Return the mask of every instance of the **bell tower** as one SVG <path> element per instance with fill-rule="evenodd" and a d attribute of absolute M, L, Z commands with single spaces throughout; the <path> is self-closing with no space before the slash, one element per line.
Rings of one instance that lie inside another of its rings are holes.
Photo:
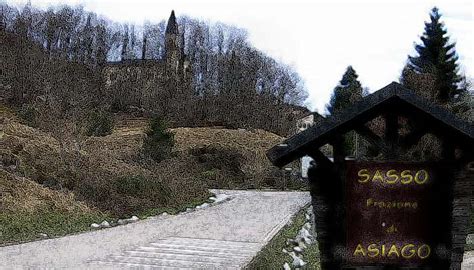
<path fill-rule="evenodd" d="M 169 18 L 166 29 L 165 34 L 165 59 L 167 67 L 174 72 L 178 72 L 178 70 L 182 56 L 182 51 L 180 47 L 180 38 L 174 10 L 173 10 Z"/>

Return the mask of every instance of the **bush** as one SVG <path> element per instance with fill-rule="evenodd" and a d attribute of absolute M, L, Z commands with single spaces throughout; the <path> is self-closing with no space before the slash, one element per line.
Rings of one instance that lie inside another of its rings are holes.
<path fill-rule="evenodd" d="M 24 104 L 19 113 L 20 118 L 24 121 L 25 124 L 31 127 L 37 127 L 38 125 L 38 111 L 34 106 L 29 104 Z"/>
<path fill-rule="evenodd" d="M 122 112 L 126 110 L 126 105 L 122 102 L 118 100 L 114 100 L 111 105 L 110 108 L 111 111 L 115 113 Z"/>
<path fill-rule="evenodd" d="M 91 203 L 95 206 L 104 210 L 108 210 L 106 204 L 111 202 L 113 200 L 112 196 L 114 195 L 112 191 L 109 186 L 105 183 L 99 180 L 94 179 L 92 180 L 89 179 L 78 185 L 76 182 L 76 187 L 74 191 L 78 195 L 80 199 Z"/>
<path fill-rule="evenodd" d="M 113 117 L 110 113 L 95 111 L 89 114 L 86 135 L 91 136 L 105 136 L 111 134 L 114 126 L 114 121 Z"/>
<path fill-rule="evenodd" d="M 242 166 L 241 163 L 243 162 L 244 158 L 241 152 L 238 151 L 238 149 L 226 147 L 210 145 L 208 146 L 194 148 L 190 149 L 190 154 L 196 157 L 198 162 L 202 164 L 206 168 L 209 170 L 214 170 L 214 169 L 230 171 L 239 176 L 243 176 Z"/>
<path fill-rule="evenodd" d="M 173 193 L 167 185 L 162 183 L 159 179 L 152 176 L 144 176 L 139 174 L 137 175 L 126 175 L 122 176 L 106 175 L 101 175 L 104 177 L 92 177 L 84 181 L 76 187 L 75 192 L 79 198 L 104 211 L 110 213 L 116 217 L 126 217 L 132 215 L 139 215 L 142 211 L 147 211 L 151 209 L 172 206 L 174 202 Z"/>
<path fill-rule="evenodd" d="M 155 117 L 150 121 L 148 130 L 146 132 L 146 137 L 143 143 L 143 151 L 146 156 L 158 162 L 159 162 L 171 156 L 172 149 L 174 145 L 174 135 L 171 131 L 167 131 L 167 127 L 165 123 L 157 117 Z"/>
<path fill-rule="evenodd" d="M 140 175 L 136 175 L 138 176 L 122 177 L 118 178 L 114 183 L 116 191 L 120 194 L 125 195 L 142 198 L 146 198 L 149 196 L 156 196 L 163 195 L 167 193 L 162 183 L 159 181 L 147 178 Z M 168 202 L 164 199 L 162 203 Z"/>

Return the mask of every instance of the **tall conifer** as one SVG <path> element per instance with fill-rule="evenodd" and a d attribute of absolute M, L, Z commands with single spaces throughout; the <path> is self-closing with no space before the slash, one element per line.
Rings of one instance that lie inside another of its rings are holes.
<path fill-rule="evenodd" d="M 424 93 L 430 95 L 434 99 L 441 103 L 446 103 L 452 101 L 454 97 L 463 91 L 457 86 L 461 79 L 458 73 L 458 65 L 457 63 L 458 57 L 455 50 L 455 43 L 450 43 L 443 22 L 440 21 L 441 17 L 438 8 L 434 7 L 431 11 L 430 16 L 430 21 L 425 23 L 425 30 L 421 38 L 422 43 L 414 46 L 418 56 L 409 56 L 407 65 L 402 74 L 401 82 L 406 86 L 410 88 L 416 88 L 417 83 L 413 80 L 423 80 L 424 78 L 431 77 L 433 81 L 430 93 Z M 414 90 L 429 91 L 426 89 L 412 89 Z"/>
<path fill-rule="evenodd" d="M 330 101 L 328 105 L 327 104 L 327 109 L 330 114 L 334 114 L 339 112 L 350 106 L 353 103 L 363 98 L 363 89 L 361 84 L 358 80 L 358 76 L 352 66 L 348 66 L 346 70 L 341 79 L 339 83 L 335 88 Z M 350 132 L 344 136 L 344 151 L 349 155 L 357 155 L 357 146 L 356 148 L 357 137 L 354 132 Z"/>
<path fill-rule="evenodd" d="M 358 80 L 358 76 L 352 66 L 349 66 L 346 70 L 338 86 L 336 86 L 333 92 L 330 102 L 327 106 L 327 109 L 330 114 L 333 114 L 345 108 L 350 104 L 356 101 L 361 99 L 363 94 L 363 90 L 361 84 Z"/>

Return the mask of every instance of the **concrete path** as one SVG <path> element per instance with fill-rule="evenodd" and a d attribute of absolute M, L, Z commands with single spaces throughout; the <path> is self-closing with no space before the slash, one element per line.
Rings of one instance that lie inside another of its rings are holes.
<path fill-rule="evenodd" d="M 248 263 L 251 259 L 289 220 L 299 209 L 311 200 L 308 192 L 269 192 L 247 191 L 214 191 L 231 195 L 231 200 L 208 208 L 172 216 L 161 216 L 118 227 L 53 239 L 0 248 L 0 269 L 9 269 L 28 268 L 94 269 L 142 268 L 159 269 L 238 269 Z"/>

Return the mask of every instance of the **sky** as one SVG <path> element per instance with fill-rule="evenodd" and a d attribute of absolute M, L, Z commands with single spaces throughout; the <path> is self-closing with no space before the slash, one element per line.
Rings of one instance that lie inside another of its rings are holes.
<path fill-rule="evenodd" d="M 184 15 L 210 22 L 220 22 L 246 29 L 253 46 L 280 61 L 293 67 L 300 75 L 304 81 L 309 94 L 306 104 L 312 110 L 324 113 L 333 89 L 338 83 L 347 66 L 352 65 L 356 71 L 363 86 L 373 92 L 394 81 L 398 81 L 408 55 L 415 55 L 414 44 L 419 42 L 424 29 L 424 22 L 429 20 L 429 12 L 433 6 L 438 6 L 443 16 L 443 20 L 450 36 L 450 41 L 455 42 L 462 73 L 474 79 L 474 34 L 473 4 L 472 0 L 449 0 L 445 1 L 421 0 L 362 0 L 233 0 L 110 0 L 31 0 L 33 6 L 44 8 L 60 4 L 83 5 L 86 10 L 95 12 L 117 22 L 130 22 L 141 24 L 145 21 L 157 22 L 168 18 L 173 8 L 177 16 Z M 7 3 L 23 6 L 27 0 L 6 0 Z"/>

